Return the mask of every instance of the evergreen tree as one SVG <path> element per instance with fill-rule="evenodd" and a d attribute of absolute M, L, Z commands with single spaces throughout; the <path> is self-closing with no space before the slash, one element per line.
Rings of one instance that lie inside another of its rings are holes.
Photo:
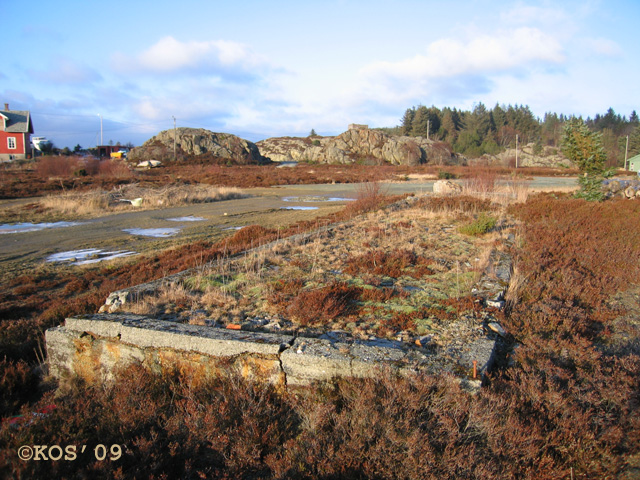
<path fill-rule="evenodd" d="M 602 144 L 601 135 L 590 130 L 583 120 L 574 118 L 567 122 L 564 128 L 562 143 L 562 151 L 564 155 L 576 164 L 582 173 L 578 180 L 581 188 L 576 196 L 592 201 L 603 199 L 602 180 L 612 174 L 605 170 L 606 155 Z"/>
<path fill-rule="evenodd" d="M 406 110 L 402 118 L 401 125 L 401 129 L 402 135 L 407 136 L 411 135 L 413 122 L 416 112 L 415 107 Z"/>
<path fill-rule="evenodd" d="M 628 157 L 630 158 L 636 155 L 640 154 L 640 124 L 629 134 Z M 625 144 L 626 149 L 626 137 L 624 140 Z"/>
<path fill-rule="evenodd" d="M 442 114 L 442 118 L 439 130 L 438 131 L 438 137 L 442 140 L 448 143 L 452 146 L 455 142 L 458 136 L 459 124 L 459 119 L 457 113 L 452 110 L 448 108 L 444 108 Z"/>

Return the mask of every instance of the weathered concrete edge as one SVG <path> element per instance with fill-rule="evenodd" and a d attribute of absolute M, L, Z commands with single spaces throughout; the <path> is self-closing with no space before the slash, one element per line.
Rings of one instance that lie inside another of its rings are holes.
<path fill-rule="evenodd" d="M 276 355 L 294 341 L 293 336 L 270 333 L 254 333 L 199 326 L 159 320 L 147 317 L 130 315 L 96 315 L 68 318 L 64 324 L 67 329 L 90 334 L 101 337 L 113 338 L 117 337 L 120 342 L 145 348 L 164 348 L 201 353 L 212 356 L 233 356 L 243 354 L 259 354 Z"/>
<path fill-rule="evenodd" d="M 335 376 L 350 377 L 375 377 L 381 369 L 391 369 L 403 375 L 418 373 L 437 374 L 441 366 L 417 349 L 368 345 L 364 342 L 339 342 L 314 338 L 296 338 L 286 335 L 237 331 L 193 325 L 178 324 L 135 315 L 103 315 L 97 314 L 70 318 L 66 320 L 65 325 L 46 330 L 46 342 L 52 375 L 59 377 L 69 374 L 77 374 L 78 365 L 71 360 L 88 347 L 80 345 L 79 341 L 87 337 L 106 344 L 105 350 L 124 350 L 119 364 L 139 361 L 148 356 L 144 352 L 168 350 L 174 351 L 178 355 L 198 354 L 221 359 L 241 356 L 277 359 L 285 385 L 305 385 L 317 380 L 327 380 Z M 479 340 L 482 344 L 480 349 L 473 352 L 478 363 L 478 372 L 480 376 L 490 368 L 495 350 L 495 341 L 487 337 Z M 102 378 L 109 378 L 116 363 L 99 361 Z M 94 351 L 93 356 L 103 358 L 103 353 Z M 264 380 L 271 381 L 278 376 L 272 374 Z M 463 363 L 470 365 L 471 360 L 467 359 Z"/>

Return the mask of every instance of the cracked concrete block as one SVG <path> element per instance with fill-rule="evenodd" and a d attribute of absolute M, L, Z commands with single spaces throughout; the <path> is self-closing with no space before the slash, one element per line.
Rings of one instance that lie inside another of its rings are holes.
<path fill-rule="evenodd" d="M 292 347 L 284 351 L 280 356 L 283 370 L 287 376 L 287 385 L 306 385 L 315 380 L 327 380 L 335 376 L 351 376 L 352 372 L 349 345 L 345 343 L 313 338 L 297 338 Z"/>
<path fill-rule="evenodd" d="M 74 340 L 79 337 L 79 334 L 64 327 L 61 326 L 48 329 L 45 333 L 45 339 L 49 371 L 51 375 L 58 378 L 69 375 L 73 372 L 72 356 L 75 351 Z"/>
<path fill-rule="evenodd" d="M 352 376 L 365 377 L 374 375 L 374 371 L 379 368 L 397 368 L 405 363 L 406 353 L 403 349 L 399 348 L 377 346 L 371 342 L 357 342 L 350 346 L 350 354 L 352 357 Z"/>
<path fill-rule="evenodd" d="M 277 355 L 287 345 L 293 341 L 293 336 L 270 333 L 258 333 L 230 330 L 158 320 L 138 315 L 98 315 L 69 318 L 65 323 L 68 328 L 104 337 L 119 337 L 121 342 L 135 345 L 141 348 L 168 348 L 196 352 L 219 357 L 227 357 L 245 354 Z"/>
<path fill-rule="evenodd" d="M 459 364 L 470 369 L 473 367 L 473 360 L 477 361 L 477 371 L 480 376 L 489 370 L 495 360 L 495 356 L 496 344 L 495 340 L 487 337 L 482 337 L 467 345 L 464 352 L 460 354 L 458 361 Z"/>

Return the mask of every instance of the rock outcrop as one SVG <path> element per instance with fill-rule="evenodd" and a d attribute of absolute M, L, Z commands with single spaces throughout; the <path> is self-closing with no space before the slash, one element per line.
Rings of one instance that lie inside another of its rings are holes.
<path fill-rule="evenodd" d="M 440 165 L 463 164 L 465 159 L 452 153 L 446 145 L 428 140 L 422 137 L 392 136 L 377 130 L 368 129 L 366 126 L 354 125 L 347 131 L 335 137 L 276 137 L 257 142 L 260 152 L 265 156 L 276 162 L 297 161 L 316 163 L 343 164 L 361 163 L 368 164 L 418 165 L 427 163 Z"/>
<path fill-rule="evenodd" d="M 557 168 L 575 168 L 574 164 L 566 157 L 560 153 L 559 149 L 551 146 L 545 146 L 540 149 L 536 150 L 534 142 L 518 148 L 518 167 L 534 167 Z M 513 147 L 497 155 L 484 155 L 478 159 L 469 161 L 471 164 L 476 163 L 516 167 L 516 151 Z"/>
<path fill-rule="evenodd" d="M 262 156 L 257 146 L 253 143 L 231 134 L 221 133 L 215 133 L 205 129 L 197 128 L 177 128 L 163 131 L 145 142 L 142 146 L 132 149 L 128 155 L 128 160 L 136 163 L 147 160 L 159 160 L 165 162 L 174 160 L 174 139 L 175 139 L 177 158 L 194 157 L 207 155 L 213 158 L 224 159 L 237 164 L 245 164 L 268 163 L 267 159 Z"/>

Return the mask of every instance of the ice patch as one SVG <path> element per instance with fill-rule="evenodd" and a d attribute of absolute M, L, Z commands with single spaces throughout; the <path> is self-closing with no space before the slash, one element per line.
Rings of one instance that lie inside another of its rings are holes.
<path fill-rule="evenodd" d="M 280 207 L 280 209 L 291 210 L 316 210 L 319 208 L 318 207 L 298 206 L 289 206 L 285 207 Z"/>
<path fill-rule="evenodd" d="M 282 197 L 282 200 L 286 202 L 326 202 L 349 201 L 353 201 L 356 200 L 352 198 L 336 197 L 314 196 L 298 196 L 300 197 L 293 196 L 288 197 Z"/>
<path fill-rule="evenodd" d="M 44 229 L 57 228 L 61 228 L 75 226 L 83 224 L 82 222 L 70 222 L 60 221 L 62 222 L 46 223 L 33 224 L 31 223 L 22 223 L 11 225 L 6 224 L 0 225 L 0 234 L 22 233 L 29 232 L 39 231 Z"/>
<path fill-rule="evenodd" d="M 171 237 L 179 233 L 182 230 L 179 228 L 160 228 L 144 229 L 136 228 L 134 229 L 126 229 L 122 230 L 133 235 L 145 236 L 159 238 Z"/>
<path fill-rule="evenodd" d="M 196 222 L 203 221 L 206 219 L 202 217 L 196 217 L 191 215 L 191 216 L 178 217 L 174 218 L 170 218 L 166 219 L 169 221 L 178 222 Z"/>
<path fill-rule="evenodd" d="M 92 264 L 137 254 L 136 252 L 126 251 L 116 251 L 114 252 L 104 251 L 100 249 L 84 249 L 82 250 L 68 251 L 50 255 L 46 260 L 48 263 L 57 263 L 68 262 L 74 265 L 81 265 Z"/>

